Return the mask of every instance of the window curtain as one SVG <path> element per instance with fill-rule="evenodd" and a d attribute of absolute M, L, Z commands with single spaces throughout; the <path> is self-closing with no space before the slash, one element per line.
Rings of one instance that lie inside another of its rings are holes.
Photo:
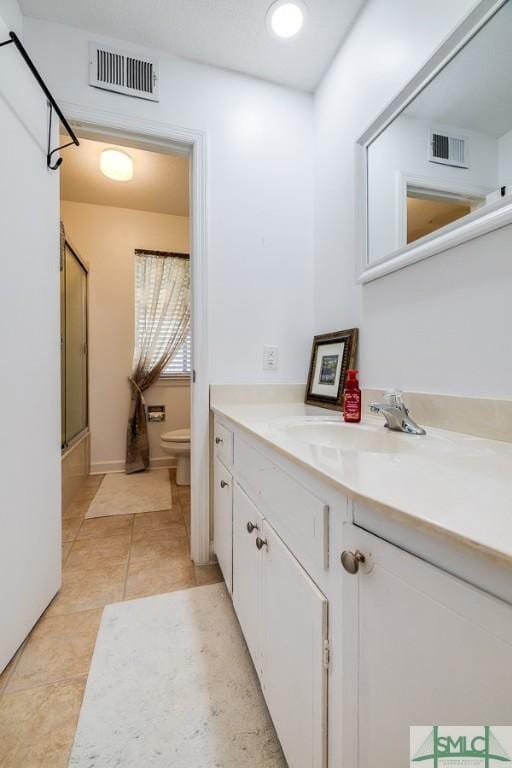
<path fill-rule="evenodd" d="M 129 378 L 131 385 L 131 399 L 127 433 L 126 472 L 133 473 L 149 468 L 149 447 L 146 406 L 144 392 L 157 381 L 165 367 L 185 341 L 190 325 L 190 262 L 187 255 L 151 251 L 135 250 L 136 325 L 136 341 L 132 374 Z"/>

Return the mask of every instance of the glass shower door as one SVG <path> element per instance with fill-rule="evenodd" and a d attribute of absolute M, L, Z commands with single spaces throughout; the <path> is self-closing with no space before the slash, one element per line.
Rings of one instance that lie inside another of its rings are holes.
<path fill-rule="evenodd" d="M 64 324 L 62 339 L 62 355 L 63 359 L 62 378 L 62 413 L 63 423 L 62 427 L 63 447 L 66 447 L 88 427 L 88 385 L 87 334 L 87 271 L 73 249 L 66 243 L 62 285 L 63 301 L 61 318 Z"/>

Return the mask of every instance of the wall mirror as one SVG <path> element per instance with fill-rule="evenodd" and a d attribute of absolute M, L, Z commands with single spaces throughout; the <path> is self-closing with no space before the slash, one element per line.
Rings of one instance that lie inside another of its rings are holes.
<path fill-rule="evenodd" d="M 361 255 L 360 282 L 367 282 L 512 222 L 512 0 L 482 0 L 416 76 L 361 137 L 358 143 L 361 212 Z"/>

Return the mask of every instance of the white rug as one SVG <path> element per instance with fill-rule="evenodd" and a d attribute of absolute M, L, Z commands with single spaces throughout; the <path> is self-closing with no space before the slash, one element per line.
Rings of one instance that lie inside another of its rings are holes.
<path fill-rule="evenodd" d="M 224 584 L 216 584 L 107 606 L 103 614 L 69 765 L 75 768 L 287 768 L 268 713 L 255 672 Z"/>
<path fill-rule="evenodd" d="M 171 488 L 168 469 L 159 469 L 127 475 L 123 473 L 106 474 L 85 516 L 87 518 L 93 518 L 106 516 L 138 513 L 170 509 L 172 505 Z"/>

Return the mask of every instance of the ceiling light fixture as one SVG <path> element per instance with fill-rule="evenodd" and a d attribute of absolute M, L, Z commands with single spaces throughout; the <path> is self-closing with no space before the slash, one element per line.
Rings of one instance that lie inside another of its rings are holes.
<path fill-rule="evenodd" d="M 298 34 L 303 27 L 305 16 L 305 5 L 299 0 L 279 0 L 271 5 L 267 13 L 267 27 L 274 35 L 280 38 L 290 38 Z"/>
<path fill-rule="evenodd" d="M 116 181 L 128 181 L 132 179 L 133 175 L 133 159 L 126 153 L 116 149 L 107 149 L 102 151 L 100 158 L 100 171 L 107 177 Z"/>

